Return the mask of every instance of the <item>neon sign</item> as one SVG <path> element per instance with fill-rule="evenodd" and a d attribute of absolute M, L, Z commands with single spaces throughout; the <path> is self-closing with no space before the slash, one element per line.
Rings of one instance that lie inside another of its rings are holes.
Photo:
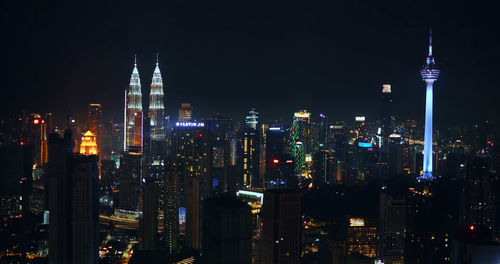
<path fill-rule="evenodd" d="M 176 126 L 179 127 L 204 127 L 204 123 L 202 122 L 176 122 Z"/>

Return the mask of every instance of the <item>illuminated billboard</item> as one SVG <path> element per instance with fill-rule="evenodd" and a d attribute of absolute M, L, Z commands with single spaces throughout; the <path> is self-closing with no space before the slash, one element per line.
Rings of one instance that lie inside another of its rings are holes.
<path fill-rule="evenodd" d="M 360 147 L 369 148 L 373 147 L 373 144 L 371 143 L 362 142 L 358 142 L 358 146 Z"/>
<path fill-rule="evenodd" d="M 365 225 L 364 220 L 363 218 L 350 218 L 349 221 L 351 227 L 363 227 Z"/>
<path fill-rule="evenodd" d="M 365 116 L 356 116 L 355 119 L 356 122 L 364 122 L 365 120 Z"/>
<path fill-rule="evenodd" d="M 176 122 L 176 126 L 179 127 L 204 127 L 204 123 L 202 122 Z"/>

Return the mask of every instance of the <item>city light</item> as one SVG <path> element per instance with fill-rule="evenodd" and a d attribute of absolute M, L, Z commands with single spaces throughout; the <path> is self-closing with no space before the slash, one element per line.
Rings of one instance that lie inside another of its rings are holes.
<path fill-rule="evenodd" d="M 365 222 L 363 218 L 350 218 L 349 221 L 351 227 L 361 227 L 365 225 Z"/>
<path fill-rule="evenodd" d="M 355 119 L 356 122 L 364 122 L 365 120 L 365 116 L 356 116 Z"/>

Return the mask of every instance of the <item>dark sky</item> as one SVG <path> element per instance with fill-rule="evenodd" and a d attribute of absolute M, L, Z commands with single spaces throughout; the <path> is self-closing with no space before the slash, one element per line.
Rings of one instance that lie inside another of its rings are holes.
<path fill-rule="evenodd" d="M 306 108 L 315 114 L 324 113 L 332 120 L 353 119 L 354 115 L 364 113 L 370 118 L 379 118 L 379 95 L 383 82 L 392 84 L 395 111 L 399 118 L 423 120 L 424 115 L 425 85 L 419 75 L 419 69 L 426 59 L 428 27 L 432 26 L 434 33 L 434 55 L 442 73 L 435 85 L 435 119 L 439 126 L 467 122 L 473 120 L 498 119 L 499 109 L 498 105 L 500 76 L 499 22 L 497 8 L 464 1 L 363 1 L 350 0 L 336 1 L 213 1 L 196 0 L 147 2 L 143 1 L 120 1 L 79 4 L 67 3 L 84 1 L 1 1 L 0 18 L 2 60 L 0 72 L 2 95 L 2 112 L 16 112 L 22 108 L 39 112 L 51 111 L 62 117 L 69 111 L 83 118 L 88 103 L 101 103 L 108 118 L 122 118 L 123 92 L 128 84 L 132 68 L 133 55 L 137 54 L 144 95 L 149 90 L 156 52 L 160 52 L 160 65 L 164 78 L 167 112 L 174 113 L 182 101 L 192 102 L 198 115 L 218 113 L 239 119 L 252 107 L 256 107 L 264 119 L 289 118 L 295 110 Z"/>

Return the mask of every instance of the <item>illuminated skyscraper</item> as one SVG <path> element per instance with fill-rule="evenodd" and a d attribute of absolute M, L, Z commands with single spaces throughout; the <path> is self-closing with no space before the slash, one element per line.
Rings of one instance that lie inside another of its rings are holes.
<path fill-rule="evenodd" d="M 134 66 L 131 77 L 129 87 L 125 92 L 125 100 L 124 133 L 125 137 L 124 146 L 124 152 L 127 148 L 135 146 L 134 142 L 138 142 L 138 140 L 134 138 L 135 126 L 135 120 L 138 113 L 141 113 L 141 119 L 142 117 L 142 97 L 140 80 L 139 73 L 137 67 L 136 58 L 134 61 Z"/>
<path fill-rule="evenodd" d="M 181 107 L 178 110 L 178 121 L 191 121 L 192 119 L 192 108 L 190 103 L 181 103 Z"/>
<path fill-rule="evenodd" d="M 247 127 L 249 127 L 255 130 L 257 129 L 258 117 L 258 113 L 254 108 L 249 111 L 249 115 L 247 116 L 246 117 L 246 123 Z"/>
<path fill-rule="evenodd" d="M 241 136 L 242 144 L 242 160 L 243 182 L 243 186 L 248 187 L 255 187 L 258 185 L 259 167 L 259 141 L 260 137 L 257 129 L 258 117 L 255 109 L 251 109 L 249 112 L 249 116 L 246 116 L 246 125 L 242 132 L 242 138 Z"/>
<path fill-rule="evenodd" d="M 430 30 L 429 35 L 429 50 L 426 62 L 426 64 L 420 72 L 422 77 L 426 84 L 426 107 L 425 124 L 424 147 L 423 173 L 422 178 L 430 180 L 433 178 L 432 174 L 433 168 L 433 164 L 432 160 L 433 154 L 433 146 L 432 148 L 433 140 L 433 84 L 437 79 L 439 75 L 440 71 L 436 67 L 434 58 L 432 54 L 432 30 Z"/>
<path fill-rule="evenodd" d="M 310 154 L 311 147 L 310 136 L 310 113 L 306 110 L 300 110 L 294 114 L 292 126 L 291 137 L 291 144 L 292 155 L 294 156 L 295 162 L 294 162 L 297 172 L 301 173 L 304 168 L 306 154 Z"/>
<path fill-rule="evenodd" d="M 96 136 L 89 130 L 82 136 L 82 140 L 80 146 L 80 154 L 87 155 L 97 155 L 97 149 Z"/>
<path fill-rule="evenodd" d="M 150 114 L 151 136 L 151 141 L 161 141 L 165 139 L 165 131 L 164 126 L 165 118 L 163 84 L 157 55 L 156 67 L 154 71 L 153 76 L 151 87 L 150 98 L 149 110 Z"/>

